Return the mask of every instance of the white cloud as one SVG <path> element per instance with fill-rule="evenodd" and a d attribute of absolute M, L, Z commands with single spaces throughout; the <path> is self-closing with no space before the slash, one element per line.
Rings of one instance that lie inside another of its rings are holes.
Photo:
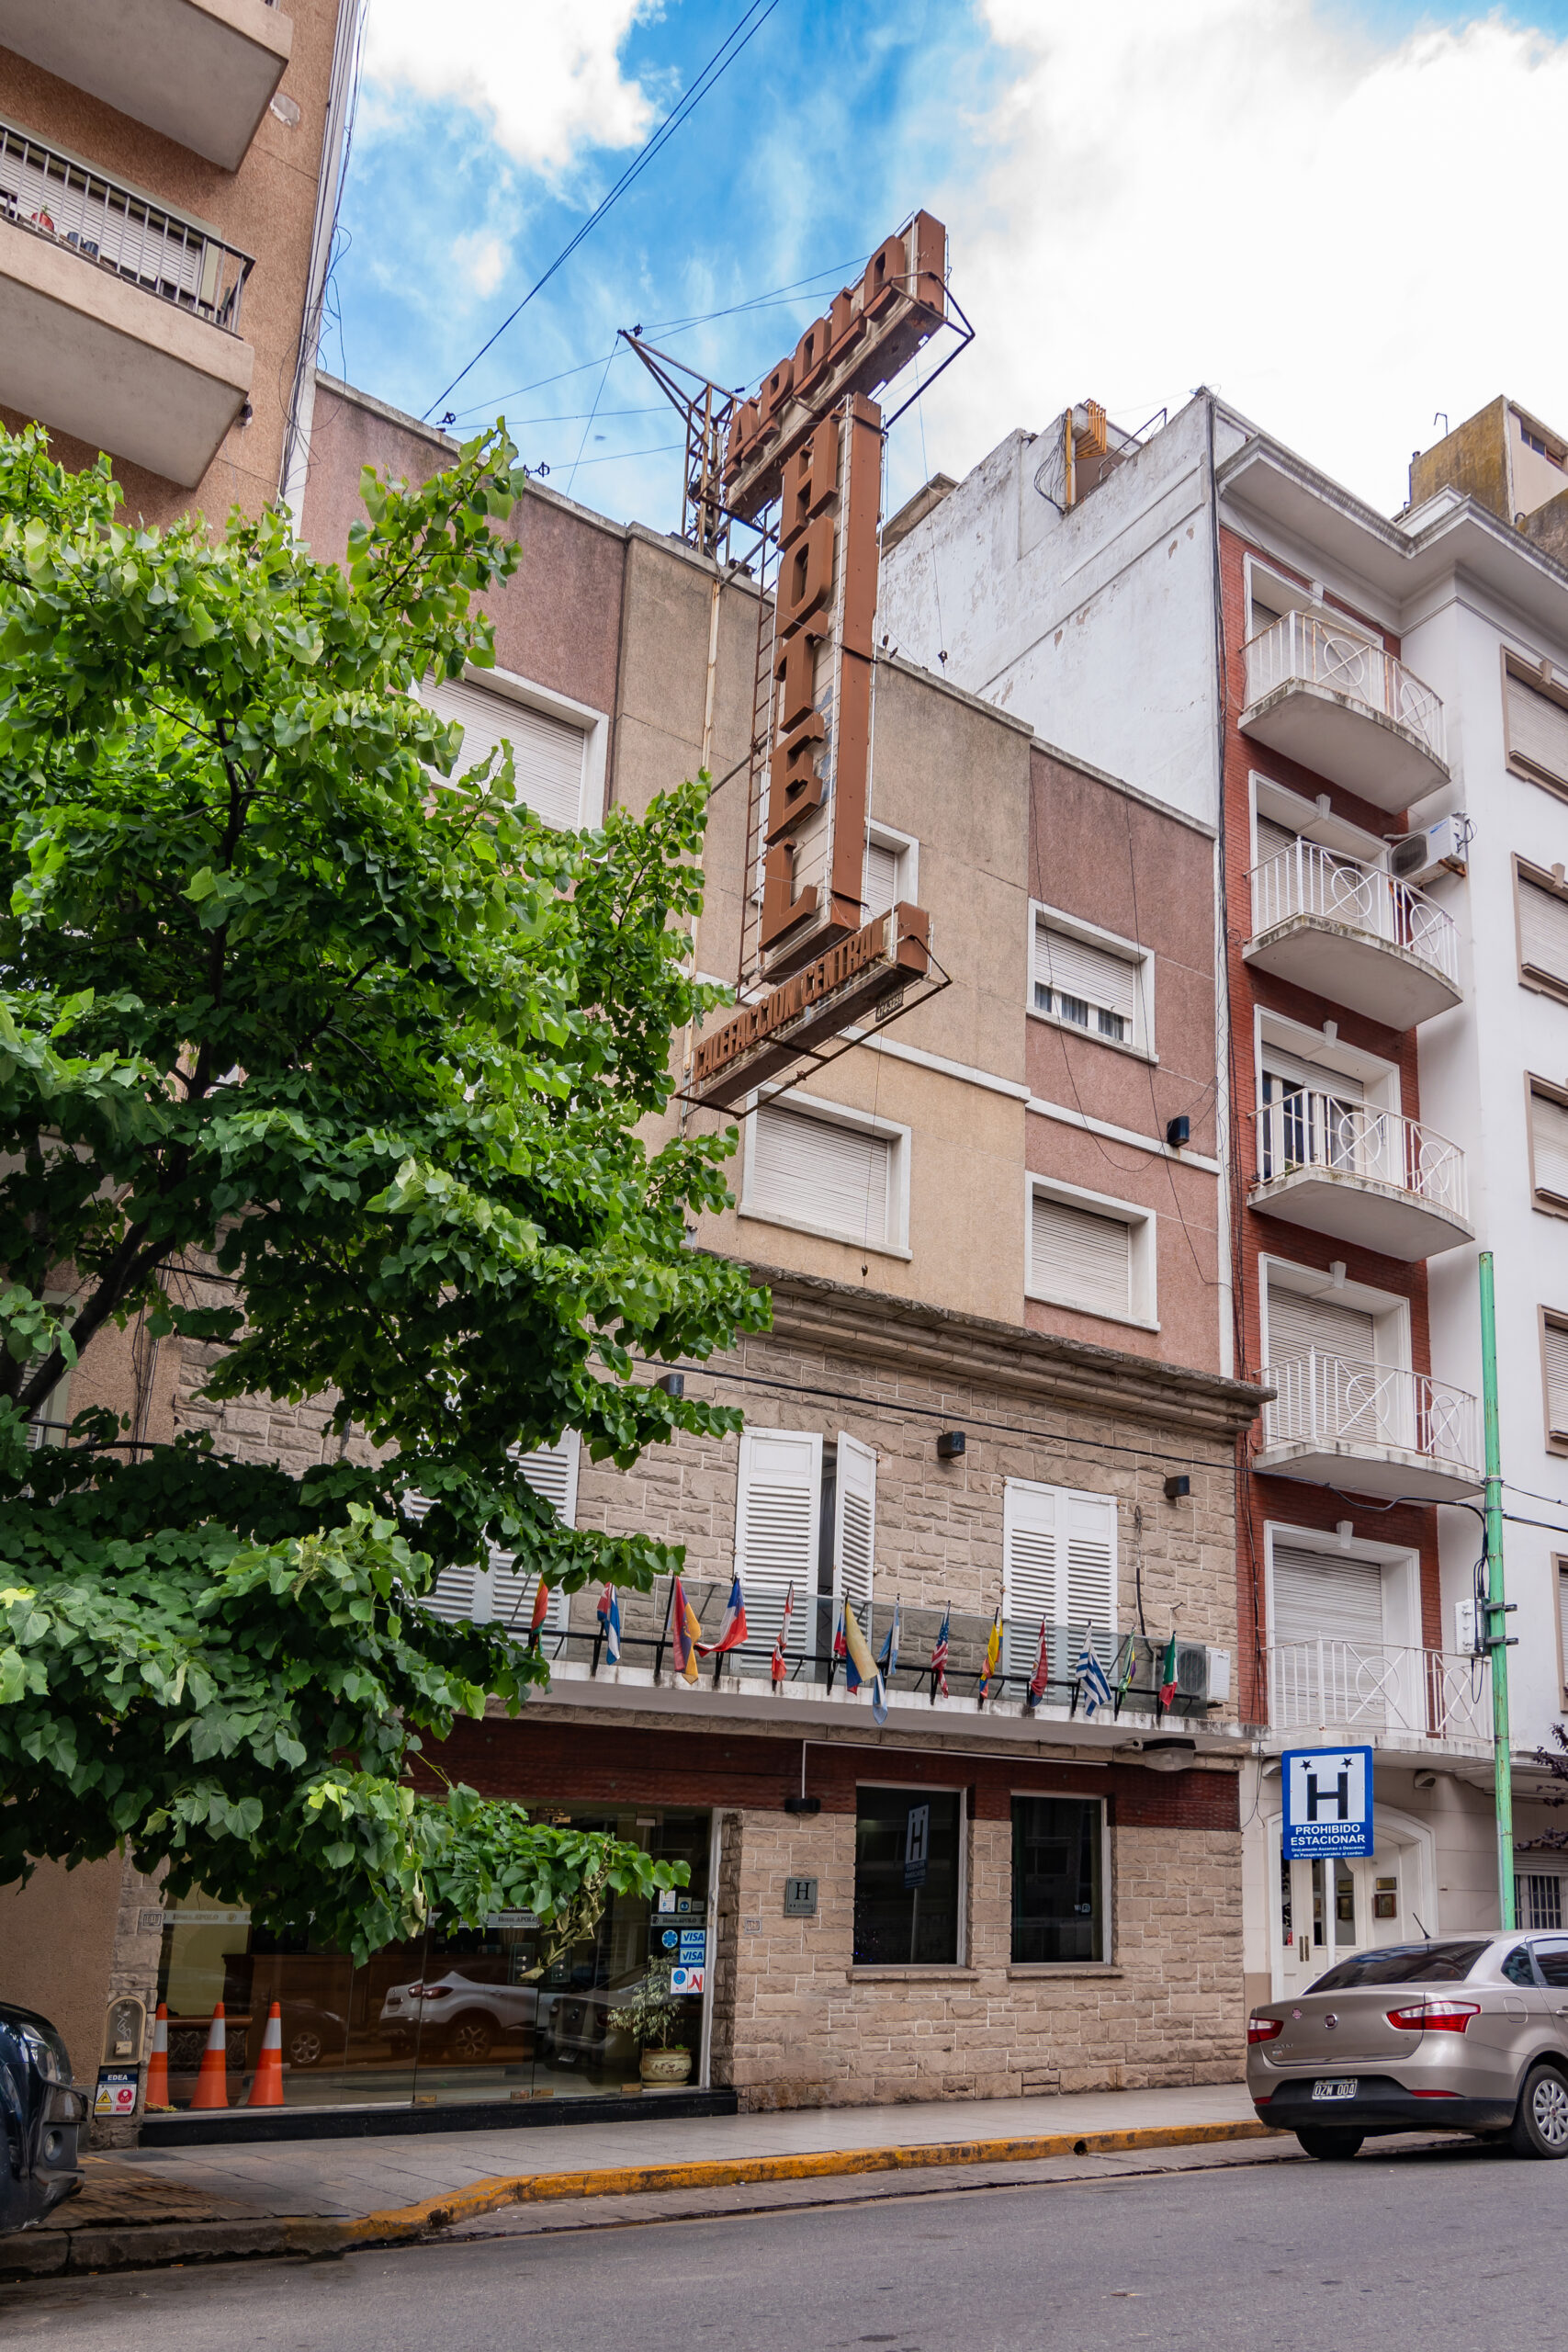
<path fill-rule="evenodd" d="M 653 104 L 641 87 L 623 75 L 619 52 L 633 25 L 655 12 L 651 0 L 445 0 L 434 10 L 429 0 L 372 0 L 367 28 L 367 76 L 386 96 L 406 92 L 426 100 L 460 103 L 486 119 L 497 142 L 518 164 L 552 176 L 560 174 L 585 149 L 628 147 L 645 139 L 653 123 Z"/>
<path fill-rule="evenodd" d="M 1314 0 L 1126 0 L 1116 9 L 1085 9 L 1081 0 L 984 0 L 984 15 L 1011 72 L 986 136 L 994 160 L 977 180 L 948 196 L 954 286 L 983 337 L 927 401 L 931 465 L 963 471 L 1014 424 L 1043 425 L 1070 400 L 1098 397 L 1127 425 L 1207 380 L 1257 421 L 1390 511 L 1403 500 L 1408 452 L 1433 440 L 1435 410 L 1459 421 L 1502 390 L 1568 428 L 1564 311 L 1555 288 L 1563 127 L 1568 121 L 1568 46 L 1501 17 L 1381 41 Z"/>
<path fill-rule="evenodd" d="M 504 276 L 510 260 L 510 249 L 501 237 L 486 232 L 477 231 L 455 237 L 451 249 L 453 260 L 478 296 L 486 297 L 493 293 Z"/>

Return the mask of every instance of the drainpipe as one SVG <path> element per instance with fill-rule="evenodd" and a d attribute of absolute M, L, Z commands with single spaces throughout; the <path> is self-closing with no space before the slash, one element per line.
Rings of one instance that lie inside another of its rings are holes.
<path fill-rule="evenodd" d="M 1506 1933 L 1517 1928 L 1512 1801 L 1510 1719 L 1506 1649 L 1515 1645 L 1502 1628 L 1512 1609 L 1506 1600 L 1493 1252 L 1480 1252 L 1479 1268 L 1484 1444 L 1484 1517 L 1487 1584 L 1483 1612 L 1486 1623 L 1481 1645 L 1490 1656 L 1492 1666 L 1495 1813 L 1501 1927 Z"/>

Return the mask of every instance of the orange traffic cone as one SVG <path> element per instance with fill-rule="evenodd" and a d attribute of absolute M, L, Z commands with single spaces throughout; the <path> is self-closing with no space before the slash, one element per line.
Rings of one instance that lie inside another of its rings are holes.
<path fill-rule="evenodd" d="M 191 2103 L 194 2109 L 227 2109 L 228 2105 L 227 2084 L 225 2009 L 220 2000 L 215 2007 L 206 2046 L 202 2057 L 197 2086 Z"/>
<path fill-rule="evenodd" d="M 284 2105 L 280 2004 L 276 2000 L 271 2004 L 251 2090 L 246 2104 L 250 2108 L 280 2107 Z"/>
<path fill-rule="evenodd" d="M 168 2111 L 171 2107 L 168 2079 L 168 2034 L 166 2004 L 159 2002 L 156 2008 L 153 2035 L 148 2067 L 144 2105 L 149 2111 Z"/>

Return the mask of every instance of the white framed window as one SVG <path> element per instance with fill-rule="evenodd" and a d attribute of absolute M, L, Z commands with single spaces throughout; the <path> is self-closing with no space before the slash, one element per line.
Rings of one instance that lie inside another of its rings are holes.
<path fill-rule="evenodd" d="M 1554 1563 L 1556 1589 L 1559 1649 L 1560 1686 L 1568 1693 L 1568 1560 L 1559 1557 Z"/>
<path fill-rule="evenodd" d="M 1330 1274 L 1264 1255 L 1258 1260 L 1264 1364 L 1281 1363 L 1313 1351 L 1355 1363 L 1410 1369 L 1409 1302 L 1396 1295 L 1345 1281 L 1336 1284 Z"/>
<path fill-rule="evenodd" d="M 1154 1058 L 1154 959 L 1151 952 L 1126 939 L 1056 910 L 1035 903 L 1031 908 L 1031 978 L 1029 1009 L 1033 1015 L 1076 1030 L 1099 1041 Z"/>
<path fill-rule="evenodd" d="M 840 1240 L 886 1255 L 908 1257 L 909 1128 L 843 1106 L 796 1094 L 762 1100 L 746 1125 L 739 1215 Z"/>
<path fill-rule="evenodd" d="M 1276 1695 L 1318 1705 L 1324 1697 L 1337 1697 L 1355 1710 L 1363 1703 L 1375 1713 L 1384 1708 L 1375 1655 L 1386 1648 L 1412 1652 L 1420 1647 L 1419 1558 L 1416 1553 L 1357 1539 L 1343 1542 L 1320 1531 L 1266 1523 L 1266 1601 L 1269 1645 L 1283 1655 L 1282 1673 L 1276 1678 Z M 1319 1692 L 1316 1644 L 1321 1640 L 1329 1653 L 1322 1664 L 1327 1690 Z M 1371 1674 L 1361 1672 L 1359 1660 L 1371 1657 Z M 1418 1704 L 1418 1692 L 1404 1693 L 1409 1704 Z"/>
<path fill-rule="evenodd" d="M 738 1465 L 735 1565 L 746 1599 L 749 1653 L 773 1647 L 791 1588 L 795 1595 L 785 1647 L 795 1652 L 818 1647 L 818 1596 L 846 1599 L 865 1626 L 874 1588 L 877 1458 L 874 1448 L 842 1430 L 828 1442 L 820 1432 L 746 1428 L 741 1435 Z M 825 1484 L 829 1484 L 831 1513 L 824 1506 Z"/>
<path fill-rule="evenodd" d="M 1026 1295 L 1033 1299 L 1150 1329 L 1157 1329 L 1156 1267 L 1156 1218 L 1149 1210 L 1037 1176 L 1027 1178 Z"/>
<path fill-rule="evenodd" d="M 1006 1671 L 1015 1673 L 1031 1670 L 1037 1657 L 1041 1623 L 1058 1630 L 1077 1651 L 1086 1632 L 1093 1633 L 1096 1650 L 1108 1668 L 1114 1651 L 1117 1624 L 1118 1522 L 1115 1498 L 1037 1482 L 1009 1479 L 1004 1487 L 1003 1555 L 1003 1603 Z M 1073 1660 L 1066 1660 L 1060 1669 L 1070 1674 Z"/>
<path fill-rule="evenodd" d="M 1516 883 L 1520 984 L 1568 1001 L 1568 888 L 1559 885 L 1555 877 L 1516 856 L 1513 862 Z"/>
<path fill-rule="evenodd" d="M 1541 1309 L 1541 1349 L 1548 1444 L 1553 1452 L 1568 1451 L 1568 1316 L 1551 1310 Z"/>
<path fill-rule="evenodd" d="M 1531 1182 L 1536 1204 L 1561 1214 L 1568 1210 L 1568 1091 L 1532 1077 L 1528 1080 Z"/>
<path fill-rule="evenodd" d="M 862 921 L 868 923 L 901 901 L 917 902 L 919 887 L 919 844 L 914 837 L 874 821 L 868 825 L 863 867 Z"/>
<path fill-rule="evenodd" d="M 1516 773 L 1563 797 L 1568 797 L 1568 688 L 1553 673 L 1535 669 L 1505 649 L 1502 655 L 1506 763 Z"/>
<path fill-rule="evenodd" d="M 468 666 L 459 680 L 425 679 L 420 695 L 444 720 L 459 722 L 465 731 L 454 774 L 464 775 L 504 741 L 512 746 L 517 797 L 548 826 L 565 830 L 597 825 L 602 815 L 607 723 L 605 716 L 511 673 Z"/>
<path fill-rule="evenodd" d="M 423 1605 L 434 1614 L 448 1620 L 502 1623 L 525 1636 L 530 1630 L 536 1587 L 535 1576 L 516 1571 L 513 1554 L 492 1547 L 484 1566 L 451 1566 L 443 1569 Z M 521 1464 L 526 1483 L 552 1504 L 563 1526 L 575 1527 L 580 1459 L 580 1434 L 569 1430 L 557 1446 L 537 1449 L 522 1457 Z M 551 1590 L 542 1633 L 564 1634 L 568 1629 L 570 1597 L 560 1589 Z M 412 1518 L 423 1519 L 430 1505 L 424 1498 L 409 1498 L 404 1508 Z"/>

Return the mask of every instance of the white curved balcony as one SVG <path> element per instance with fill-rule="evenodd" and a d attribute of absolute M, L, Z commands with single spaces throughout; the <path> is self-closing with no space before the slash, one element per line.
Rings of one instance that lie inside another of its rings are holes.
<path fill-rule="evenodd" d="M 1359 1102 L 1303 1090 L 1264 1105 L 1257 1112 L 1257 1176 L 1248 1199 L 1254 1210 L 1408 1262 L 1435 1255 L 1474 1238 L 1469 1219 L 1464 1155 L 1456 1146 L 1416 1120 Z"/>
<path fill-rule="evenodd" d="M 1387 811 L 1402 810 L 1449 779 L 1443 710 L 1439 697 L 1399 661 L 1356 632 L 1305 613 L 1292 610 L 1246 645 L 1247 704 L 1239 722 L 1242 731 Z"/>
<path fill-rule="evenodd" d="M 1252 937 L 1242 953 L 1254 967 L 1397 1030 L 1407 1029 L 1461 1002 L 1457 930 L 1449 914 L 1429 897 L 1381 869 L 1301 838 L 1255 868 L 1251 876 Z"/>
<path fill-rule="evenodd" d="M 1443 1500 L 1460 1499 L 1478 1492 L 1475 1399 L 1465 1392 L 1402 1368 L 1344 1358 L 1314 1349 L 1266 1367 L 1261 1380 L 1277 1393 L 1263 1409 L 1263 1447 L 1253 1462 L 1254 1471 L 1371 1495 Z"/>
<path fill-rule="evenodd" d="M 1493 1735 L 1489 1661 L 1463 1653 L 1360 1644 L 1324 1638 L 1271 1645 L 1269 1653 L 1269 1728 L 1285 1734 L 1352 1729 L 1398 1744 L 1402 1735 L 1437 1742 L 1465 1740 L 1489 1743 Z"/>

